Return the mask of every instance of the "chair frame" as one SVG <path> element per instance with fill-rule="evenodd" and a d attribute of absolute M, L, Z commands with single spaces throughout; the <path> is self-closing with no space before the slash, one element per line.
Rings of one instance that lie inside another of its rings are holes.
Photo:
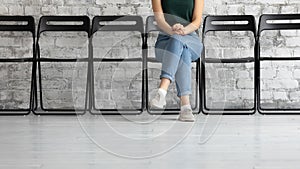
<path fill-rule="evenodd" d="M 254 57 L 248 58 L 237 58 L 239 59 L 232 58 L 228 59 L 210 58 L 206 58 L 204 51 L 203 53 L 201 63 L 201 84 L 202 88 L 201 92 L 202 100 L 202 110 L 205 115 L 211 114 L 234 115 L 246 115 L 255 114 L 256 110 L 256 105 L 257 81 L 255 77 L 254 79 L 254 94 L 253 92 L 254 98 L 254 104 L 253 108 L 249 109 L 231 109 L 233 108 L 228 109 L 208 108 L 206 104 L 206 100 L 205 65 L 207 63 L 252 63 L 253 61 L 255 68 L 256 66 L 256 61 L 257 57 L 254 49 Z M 254 16 L 250 15 L 225 15 L 227 16 L 215 15 L 216 16 L 207 16 L 204 21 L 203 31 L 202 35 L 203 43 L 205 38 L 206 33 L 213 31 L 251 31 L 253 34 L 255 40 L 256 38 L 256 29 L 255 20 Z M 218 24 L 212 24 L 213 21 L 247 21 L 247 24 L 226 24 L 222 25 Z M 256 78 L 256 67 L 253 73 Z"/>
<path fill-rule="evenodd" d="M 6 109 L 0 109 L 0 115 L 11 115 L 9 116 L 16 115 L 29 115 L 31 112 L 33 108 L 34 96 L 34 75 L 35 65 L 36 55 L 35 34 L 35 22 L 33 17 L 31 16 L 0 16 L 0 21 L 7 21 L 12 22 L 10 21 L 17 22 L 27 22 L 27 24 L 23 25 L 0 25 L 0 31 L 3 32 L 7 31 L 26 32 L 30 32 L 32 35 L 33 42 L 32 46 L 33 54 L 32 58 L 2 58 L 0 59 L 0 63 L 32 63 L 31 86 L 30 89 L 30 98 L 29 105 L 28 109 L 10 109 L 4 108 Z M 13 112 L 17 112 L 18 113 L 13 113 Z"/>
<path fill-rule="evenodd" d="M 260 81 L 260 77 L 261 73 L 260 70 L 261 62 L 266 61 L 300 61 L 300 57 L 278 57 L 274 58 L 270 57 L 261 57 L 260 42 L 261 35 L 263 31 L 272 30 L 300 30 L 300 23 L 274 23 L 270 24 L 266 22 L 269 20 L 274 20 L 278 21 L 283 20 L 289 20 L 300 19 L 300 14 L 265 14 L 260 16 L 258 33 L 257 40 L 257 50 L 258 60 L 257 69 L 258 75 L 256 76 L 258 81 L 257 86 L 257 95 L 258 103 L 257 108 L 258 106 L 258 111 L 260 114 L 277 115 L 291 115 L 300 114 L 300 108 L 290 109 L 267 108 L 262 108 L 261 105 L 261 95 L 260 88 L 261 90 Z"/>
<path fill-rule="evenodd" d="M 90 75 L 88 69 L 86 91 L 85 101 L 85 105 L 84 109 L 80 110 L 69 108 L 44 108 L 43 103 L 43 91 L 41 73 L 42 75 L 41 66 L 42 62 L 50 63 L 61 62 L 85 62 L 89 64 L 89 56 L 86 58 L 75 59 L 55 58 L 45 58 L 40 56 L 40 49 L 39 42 L 41 34 L 45 32 L 85 32 L 88 34 L 88 38 L 90 38 L 90 20 L 88 16 L 42 16 L 39 22 L 37 36 L 37 43 L 36 41 L 37 49 L 37 60 L 39 76 L 40 101 L 40 108 L 42 111 L 37 110 L 37 104 L 34 110 L 34 114 L 39 115 L 82 115 L 91 109 L 88 106 L 89 89 L 89 85 L 90 81 L 89 79 Z M 82 22 L 82 25 L 61 25 L 57 24 L 53 25 L 48 24 L 48 22 Z M 37 103 L 37 82 L 35 84 L 35 97 Z M 81 113 L 75 111 L 77 111 L 83 112 Z"/>
<path fill-rule="evenodd" d="M 93 38 L 96 32 L 139 32 L 141 36 L 142 48 L 144 48 L 144 27 L 143 20 L 141 16 L 127 15 L 119 15 L 117 16 L 94 16 L 92 23 L 92 28 L 90 42 L 90 51 L 91 57 L 90 55 L 91 61 L 90 66 L 91 82 L 90 86 L 91 90 L 90 100 L 91 114 L 96 115 L 138 115 L 144 112 L 144 108 L 144 78 L 144 60 L 143 56 L 136 58 L 95 58 L 93 50 Z M 94 83 L 94 62 L 105 62 L 109 63 L 128 62 L 141 62 L 142 66 L 142 87 L 141 96 L 142 100 L 141 107 L 136 109 L 115 109 L 97 108 L 95 104 L 95 99 L 94 94 L 95 96 Z M 99 22 L 134 22 L 136 23 L 131 25 L 121 24 L 117 24 L 108 25 L 102 24 Z"/>

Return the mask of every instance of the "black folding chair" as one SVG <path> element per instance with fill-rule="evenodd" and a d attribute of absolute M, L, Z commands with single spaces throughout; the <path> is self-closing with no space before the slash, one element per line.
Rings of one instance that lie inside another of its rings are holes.
<path fill-rule="evenodd" d="M 34 89 L 33 84 L 33 73 L 35 69 L 34 67 L 35 55 L 35 25 L 34 18 L 31 16 L 0 16 L 0 21 L 3 22 L 14 22 L 14 24 L 6 23 L 8 24 L 1 24 L 0 27 L 0 31 L 9 32 L 7 31 L 13 32 L 11 31 L 22 32 L 30 32 L 32 35 L 32 42 L 33 42 L 32 46 L 32 50 L 33 56 L 28 58 L 21 57 L 15 58 L 0 58 L 0 63 L 32 63 L 32 69 L 30 93 L 30 98 L 28 101 L 28 108 L 6 108 L 6 105 L 2 105 L 5 107 L 2 109 L 0 109 L 0 115 L 29 115 L 33 107 L 33 93 Z M 18 24 L 21 23 L 23 24 Z"/>
<path fill-rule="evenodd" d="M 154 16 L 149 16 L 148 18 L 147 16 L 146 26 L 145 44 L 144 57 L 146 62 L 145 65 L 145 71 L 146 97 L 146 108 L 149 114 L 158 114 L 167 115 L 178 114 L 180 111 L 180 109 L 172 109 L 168 108 L 164 109 L 151 109 L 149 105 L 148 106 L 149 100 L 149 88 L 148 69 L 148 62 L 159 63 L 158 61 L 153 58 L 149 58 L 148 55 L 149 55 L 148 42 L 149 34 L 153 32 L 157 32 L 160 31 L 155 21 L 155 20 Z M 198 105 L 200 104 L 199 97 L 199 92 L 200 84 L 199 80 L 200 76 L 200 60 L 199 58 L 196 62 L 196 90 L 195 97 L 196 101 L 195 102 L 195 106 L 192 108 L 194 112 L 199 114 L 201 111 L 201 106 Z"/>
<path fill-rule="evenodd" d="M 261 88 L 260 84 L 261 80 L 260 75 L 261 77 L 261 63 L 263 62 L 267 62 L 294 61 L 300 61 L 300 57 L 261 57 L 261 41 L 262 33 L 263 31 L 274 30 L 299 30 L 300 28 L 300 23 L 296 23 L 288 22 L 285 21 L 299 20 L 300 18 L 300 14 L 265 14 L 260 17 L 258 34 L 257 41 L 258 46 L 257 49 L 258 61 L 257 68 L 258 76 L 257 74 L 258 84 L 257 82 L 258 88 L 258 111 L 262 114 L 286 114 L 284 115 L 291 114 L 300 114 L 300 107 L 298 108 L 263 108 L 261 102 L 261 96 L 262 96 L 261 92 Z M 275 22 L 270 22 L 272 21 L 277 21 Z M 276 81 L 273 82 L 276 83 Z"/>
<path fill-rule="evenodd" d="M 57 108 L 58 106 L 54 108 L 48 107 L 44 107 L 43 94 L 42 76 L 43 72 L 41 67 L 41 63 L 80 63 L 84 63 L 89 64 L 89 55 L 85 58 L 53 58 L 49 57 L 41 56 L 40 41 L 42 33 L 47 32 L 86 32 L 88 36 L 87 41 L 90 36 L 90 21 L 89 17 L 85 16 L 42 16 L 39 21 L 37 37 L 37 54 L 38 58 L 37 58 L 39 77 L 40 110 L 37 110 L 37 104 L 34 112 L 36 115 L 76 115 L 81 114 L 79 115 L 85 114 L 88 109 L 89 111 L 88 102 L 89 82 L 90 82 L 89 78 L 90 74 L 87 74 L 87 78 L 85 96 L 85 104 L 84 108 L 76 108 L 75 106 L 72 108 Z M 37 83 L 35 85 L 35 91 L 37 91 Z M 34 94 L 37 100 L 37 92 Z M 74 22 L 74 24 L 70 23 Z"/>
<path fill-rule="evenodd" d="M 256 89 L 256 79 L 254 79 L 254 104 L 252 108 L 242 108 L 234 109 L 225 107 L 224 109 L 220 108 L 210 108 L 207 106 L 206 93 L 206 76 L 205 72 L 207 63 L 213 64 L 216 63 L 222 63 L 226 64 L 231 63 L 255 63 L 255 55 L 255 51 L 253 51 L 254 57 L 240 58 L 230 58 L 226 59 L 220 58 L 211 58 L 204 53 L 203 52 L 201 63 L 202 69 L 201 78 L 201 83 L 202 89 L 201 93 L 202 97 L 203 114 L 222 114 L 226 115 L 239 114 L 254 114 L 256 110 L 256 101 L 255 97 Z M 255 40 L 256 34 L 255 18 L 250 15 L 231 15 L 227 16 L 208 16 L 205 18 L 203 30 L 203 41 L 204 41 L 206 34 L 211 31 L 248 31 L 252 32 Z M 248 22 L 244 24 L 236 24 L 232 23 L 228 24 L 218 24 L 219 20 L 220 22 L 237 21 L 244 21 Z M 255 71 L 254 74 L 255 76 Z"/>
<path fill-rule="evenodd" d="M 143 21 L 142 17 L 138 16 L 95 16 L 93 19 L 91 36 L 90 41 L 91 57 L 92 63 L 90 68 L 91 74 L 91 93 L 90 102 L 92 109 L 92 114 L 97 115 L 101 114 L 102 115 L 111 115 L 130 114 L 130 115 L 137 114 L 142 114 L 144 107 L 144 63 L 142 56 L 133 57 L 127 58 L 106 58 L 106 56 L 100 58 L 95 56 L 97 55 L 93 51 L 93 37 L 94 39 L 97 32 L 139 32 L 141 36 L 141 42 L 144 43 L 144 28 Z M 96 105 L 95 100 L 95 88 L 94 63 L 119 63 L 121 62 L 128 63 L 140 62 L 142 65 L 142 81 L 141 102 L 141 106 L 138 108 L 132 107 L 134 108 L 102 108 Z M 107 42 L 99 42 L 104 44 Z M 112 24 L 106 24 L 110 22 Z"/>

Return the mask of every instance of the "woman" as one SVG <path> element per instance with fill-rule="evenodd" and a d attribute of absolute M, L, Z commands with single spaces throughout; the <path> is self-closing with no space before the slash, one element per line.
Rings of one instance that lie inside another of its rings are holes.
<path fill-rule="evenodd" d="M 155 98 L 150 101 L 150 106 L 153 108 L 158 108 L 163 109 L 166 105 L 166 101 L 165 99 L 170 83 L 176 82 L 177 94 L 181 101 L 181 109 L 179 119 L 181 121 L 195 121 L 189 99 L 189 95 L 192 94 L 191 85 L 191 62 L 196 60 L 200 57 L 203 47 L 203 46 L 198 36 L 195 31 L 199 29 L 202 19 L 202 15 L 204 3 L 204 0 L 152 0 L 152 5 L 155 18 L 158 26 L 161 30 L 155 45 L 155 51 L 156 59 L 162 63 L 162 70 L 160 78 L 161 80 L 159 88 Z"/>

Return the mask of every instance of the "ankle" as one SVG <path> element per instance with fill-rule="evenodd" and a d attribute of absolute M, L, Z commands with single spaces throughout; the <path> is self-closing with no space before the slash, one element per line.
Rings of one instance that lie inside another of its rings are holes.
<path fill-rule="evenodd" d="M 182 112 L 184 110 L 192 109 L 190 104 L 186 104 L 188 105 L 182 105 L 181 108 Z"/>
<path fill-rule="evenodd" d="M 167 91 L 165 89 L 161 88 L 159 88 L 158 91 L 159 94 L 165 98 L 167 94 Z"/>

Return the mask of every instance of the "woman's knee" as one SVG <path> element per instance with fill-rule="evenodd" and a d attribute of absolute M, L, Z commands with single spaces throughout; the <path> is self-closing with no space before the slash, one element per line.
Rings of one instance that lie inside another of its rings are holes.
<path fill-rule="evenodd" d="M 181 57 L 182 61 L 186 64 L 191 64 L 192 60 L 192 54 L 188 47 L 185 46 L 183 49 L 182 56 Z"/>
<path fill-rule="evenodd" d="M 171 44 L 173 46 L 178 46 L 182 47 L 184 44 L 182 40 L 182 36 L 177 34 L 173 34 L 173 36 L 172 34 L 169 40 L 169 44 Z"/>

